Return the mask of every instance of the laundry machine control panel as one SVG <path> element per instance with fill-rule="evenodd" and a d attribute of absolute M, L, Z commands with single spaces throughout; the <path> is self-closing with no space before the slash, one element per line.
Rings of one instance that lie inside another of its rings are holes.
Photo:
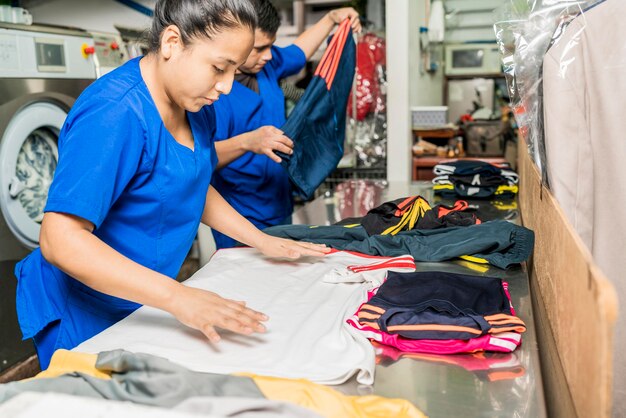
<path fill-rule="evenodd" d="M 95 79 L 96 75 L 95 63 L 92 58 L 83 54 L 84 45 L 94 46 L 94 38 L 83 32 L 51 33 L 0 28 L 0 78 L 47 78 Z"/>
<path fill-rule="evenodd" d="M 94 48 L 86 48 L 85 51 L 87 54 L 92 55 L 95 63 L 97 76 L 100 77 L 105 74 L 120 66 L 126 62 L 128 58 L 124 48 L 122 38 L 118 35 L 114 34 L 91 32 L 94 43 Z"/>

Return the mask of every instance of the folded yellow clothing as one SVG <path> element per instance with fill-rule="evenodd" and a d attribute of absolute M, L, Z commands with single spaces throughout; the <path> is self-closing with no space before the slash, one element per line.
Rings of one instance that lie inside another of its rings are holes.
<path fill-rule="evenodd" d="M 332 418 L 426 418 L 426 416 L 408 401 L 401 399 L 391 399 L 373 395 L 363 396 L 347 396 L 329 387 L 314 383 L 304 379 L 290 379 L 260 376 L 252 374 L 238 374 L 238 375 L 251 377 L 265 396 L 269 399 L 289 402 L 312 410 L 325 417 Z"/>
<path fill-rule="evenodd" d="M 77 372 L 103 379 L 111 379 L 110 373 L 98 370 L 95 366 L 97 359 L 97 354 L 92 354 L 72 352 L 64 349 L 59 349 L 54 352 L 49 367 L 35 376 L 34 379 L 43 378 L 51 378 L 58 377 L 65 374 Z"/>
<path fill-rule="evenodd" d="M 408 401 L 401 399 L 390 399 L 374 395 L 362 396 L 347 396 L 329 387 L 314 383 L 304 379 L 291 379 L 261 376 L 245 373 L 241 373 L 236 375 L 251 377 L 266 398 L 271 400 L 288 402 L 312 410 L 325 417 L 332 418 L 426 418 L 426 416 Z M 74 352 L 61 349 L 56 351 L 53 355 L 48 369 L 39 373 L 34 379 L 58 377 L 69 373 L 78 372 L 102 379 L 111 379 L 110 373 L 100 371 L 95 367 L 98 355 Z"/>

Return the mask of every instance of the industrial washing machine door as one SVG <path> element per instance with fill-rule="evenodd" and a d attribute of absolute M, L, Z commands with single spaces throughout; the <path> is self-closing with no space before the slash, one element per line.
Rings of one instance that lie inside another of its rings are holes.
<path fill-rule="evenodd" d="M 43 211 L 58 159 L 58 136 L 68 113 L 60 107 L 52 103 L 40 101 L 28 104 L 19 110 L 10 120 L 0 142 L 0 208 L 7 225 L 15 237 L 25 246 L 32 249 L 38 247 L 40 226 L 43 216 Z"/>

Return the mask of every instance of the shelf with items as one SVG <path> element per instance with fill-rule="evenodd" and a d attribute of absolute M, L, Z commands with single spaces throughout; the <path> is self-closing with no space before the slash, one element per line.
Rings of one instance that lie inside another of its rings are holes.
<path fill-rule="evenodd" d="M 431 180 L 435 177 L 433 173 L 433 169 L 436 165 L 446 161 L 465 160 L 477 160 L 497 164 L 505 163 L 508 161 L 503 157 L 487 157 L 483 158 L 473 157 L 467 157 L 453 158 L 433 156 L 421 157 L 416 157 L 414 156 L 412 160 L 412 181 L 426 181 Z"/>
<path fill-rule="evenodd" d="M 458 137 L 458 127 L 454 125 L 445 125 L 440 127 L 417 127 L 413 128 L 413 140 L 412 153 L 415 158 L 431 157 L 448 158 L 461 157 L 465 156 L 462 142 Z"/>

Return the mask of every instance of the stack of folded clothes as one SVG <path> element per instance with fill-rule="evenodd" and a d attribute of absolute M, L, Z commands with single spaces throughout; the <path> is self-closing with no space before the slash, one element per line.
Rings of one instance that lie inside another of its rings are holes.
<path fill-rule="evenodd" d="M 444 196 L 457 196 L 477 198 L 485 198 L 493 196 L 506 197 L 514 197 L 518 192 L 518 175 L 513 171 L 508 163 L 494 164 L 476 160 L 464 160 L 447 162 L 436 165 L 433 170 L 435 177 L 433 181 L 433 189 L 435 193 Z"/>
<path fill-rule="evenodd" d="M 507 284 L 498 278 L 441 272 L 423 272 L 401 273 L 390 271 L 385 282 L 377 289 L 371 292 L 369 300 L 360 306 L 357 312 L 347 320 L 349 324 L 363 332 L 370 339 L 406 352 L 449 354 L 483 351 L 512 352 L 521 344 L 521 335 L 526 329 L 524 322 L 517 317 L 511 303 Z"/>

